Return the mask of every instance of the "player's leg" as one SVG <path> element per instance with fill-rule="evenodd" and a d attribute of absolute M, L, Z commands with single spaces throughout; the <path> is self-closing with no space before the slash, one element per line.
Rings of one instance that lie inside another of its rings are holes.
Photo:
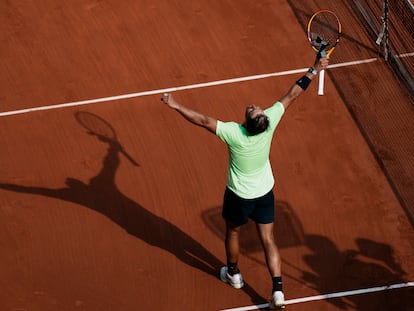
<path fill-rule="evenodd" d="M 260 240 L 264 249 L 265 257 L 268 269 L 271 277 L 281 276 L 281 261 L 280 254 L 274 239 L 274 222 L 266 224 L 255 223 L 257 228 Z"/>
<path fill-rule="evenodd" d="M 279 251 L 274 239 L 274 224 L 270 223 L 264 224 L 256 223 L 257 228 L 262 245 L 264 250 L 265 256 L 266 261 L 269 272 L 272 278 L 272 297 L 269 306 L 272 309 L 285 307 L 285 303 L 283 291 L 283 286 L 281 272 L 281 259 Z"/>
<path fill-rule="evenodd" d="M 221 268 L 220 273 L 220 279 L 235 288 L 241 288 L 245 285 L 240 271 L 238 268 L 239 250 L 239 240 L 240 226 L 233 225 L 230 221 L 226 220 L 226 227 L 225 248 L 227 261 L 227 265 Z"/>
<path fill-rule="evenodd" d="M 233 269 L 237 268 L 237 265 L 239 257 L 240 248 L 239 244 L 239 240 L 240 226 L 237 226 L 230 222 L 231 221 L 226 220 L 226 227 L 225 246 L 227 262 L 228 265 L 234 264 L 233 265 L 230 269 Z"/>
<path fill-rule="evenodd" d="M 255 208 L 253 212 L 250 216 L 255 221 L 259 237 L 263 247 L 268 270 L 272 279 L 272 299 L 270 303 L 270 308 L 283 308 L 285 304 L 284 299 L 281 271 L 281 259 L 278 247 L 275 242 L 274 235 L 274 196 L 273 191 L 271 191 L 262 197 L 257 199 L 255 203 Z"/>
<path fill-rule="evenodd" d="M 239 254 L 240 250 L 239 243 L 239 239 L 240 227 L 248 221 L 247 215 L 244 206 L 245 202 L 234 193 L 227 188 L 225 192 L 222 215 L 225 220 L 226 227 L 225 246 L 227 265 L 220 270 L 220 276 L 221 280 L 228 283 L 235 288 L 240 288 L 244 286 L 243 278 L 238 267 Z"/>

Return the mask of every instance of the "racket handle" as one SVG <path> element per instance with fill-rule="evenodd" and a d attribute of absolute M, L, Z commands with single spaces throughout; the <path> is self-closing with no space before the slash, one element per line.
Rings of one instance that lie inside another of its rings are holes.
<path fill-rule="evenodd" d="M 321 70 L 319 73 L 318 90 L 318 95 L 324 95 L 324 82 L 325 70 Z"/>
<path fill-rule="evenodd" d="M 123 155 L 135 166 L 139 166 L 139 164 L 124 150 L 121 146 L 121 150 L 120 150 Z"/>

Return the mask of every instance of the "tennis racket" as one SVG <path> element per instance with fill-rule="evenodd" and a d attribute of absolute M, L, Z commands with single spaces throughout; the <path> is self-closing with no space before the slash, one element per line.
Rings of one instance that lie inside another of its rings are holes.
<path fill-rule="evenodd" d="M 336 14 L 329 10 L 320 10 L 312 15 L 308 23 L 307 30 L 307 34 L 310 45 L 317 54 L 319 58 L 325 57 L 329 57 L 332 53 L 336 46 L 339 41 L 341 33 L 341 24 Z M 320 70 L 319 74 L 318 95 L 324 95 L 324 70 Z"/>
<path fill-rule="evenodd" d="M 76 120 L 87 130 L 89 134 L 97 136 L 105 141 L 110 142 L 110 141 L 118 143 L 121 153 L 135 166 L 139 166 L 137 162 L 129 155 L 119 143 L 116 133 L 112 126 L 106 121 L 100 117 L 94 114 L 88 112 L 80 111 L 75 114 Z"/>

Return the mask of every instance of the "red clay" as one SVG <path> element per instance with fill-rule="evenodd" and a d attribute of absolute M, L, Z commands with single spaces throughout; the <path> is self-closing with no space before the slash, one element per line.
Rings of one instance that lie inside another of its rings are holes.
<path fill-rule="evenodd" d="M 0 244 L 2 251 L 0 258 L 0 310 L 218 310 L 266 302 L 270 295 L 270 282 L 261 250 L 251 224 L 243 232 L 241 269 L 248 284 L 244 290 L 235 290 L 217 280 L 216 272 L 224 261 L 223 230 L 220 209 L 226 178 L 227 155 L 225 147 L 218 138 L 187 123 L 160 103 L 158 95 L 3 117 L 0 124 Z M 70 4 L 51 1 L 30 4 L 17 1 L 2 4 L 0 14 L 6 24 L 1 36 L 0 64 L 1 110 L 6 111 L 48 105 L 307 67 L 314 56 L 291 6 L 282 1 L 197 1 L 191 2 L 111 1 L 79 1 Z M 398 199 L 346 106 L 343 90 L 326 75 L 326 95 L 317 97 L 315 84 L 289 108 L 276 133 L 272 148 L 271 159 L 277 181 L 277 238 L 282 254 L 286 299 L 413 281 L 414 231 Z M 219 119 L 242 121 L 245 104 L 252 103 L 265 107 L 276 101 L 301 74 L 176 92 L 175 98 Z M 387 308 L 414 310 L 413 288 L 291 305 L 290 310 L 377 310 Z M 74 117 L 77 111 L 87 111 L 107 121 L 115 129 L 120 144 L 139 166 L 134 166 L 116 145 L 110 145 L 87 133 Z M 374 44 L 362 35 L 356 40 L 373 48 L 351 53 L 351 38 L 346 36 L 333 56 L 331 63 L 374 57 Z M 379 63 L 331 70 L 336 80 L 356 72 L 362 77 L 369 77 L 378 65 L 395 88 L 400 87 L 386 65 Z M 361 78 L 361 89 L 369 90 L 371 80 Z M 355 26 L 350 15 L 342 22 L 348 27 Z M 362 91 L 358 96 L 362 104 L 370 96 Z M 312 14 L 312 8 L 304 7 L 302 13 Z"/>

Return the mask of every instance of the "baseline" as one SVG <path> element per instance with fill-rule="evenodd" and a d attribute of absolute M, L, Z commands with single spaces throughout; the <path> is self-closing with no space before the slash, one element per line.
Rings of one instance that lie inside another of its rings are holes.
<path fill-rule="evenodd" d="M 319 300 L 323 300 L 342 297 L 376 292 L 410 287 L 414 287 L 414 282 L 405 282 L 407 283 L 402 283 L 384 286 L 346 291 L 326 294 L 319 295 L 286 300 L 286 305 L 295 304 L 313 301 Z M 269 302 L 264 304 L 242 307 L 220 310 L 223 311 L 240 311 L 257 310 L 269 307 Z"/>

